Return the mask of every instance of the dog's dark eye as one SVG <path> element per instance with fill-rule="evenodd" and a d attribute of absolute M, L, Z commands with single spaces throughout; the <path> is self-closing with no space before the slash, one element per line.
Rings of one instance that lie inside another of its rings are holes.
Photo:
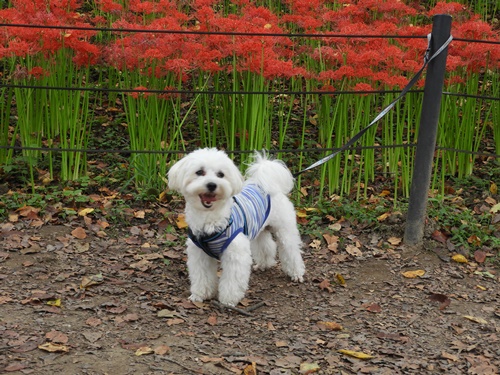
<path fill-rule="evenodd" d="M 196 173 L 197 176 L 203 176 L 205 175 L 205 171 L 201 169 L 200 171 L 199 169 Z"/>
<path fill-rule="evenodd" d="M 218 172 L 217 175 L 217 177 L 222 178 L 224 177 L 224 173 L 222 172 Z"/>

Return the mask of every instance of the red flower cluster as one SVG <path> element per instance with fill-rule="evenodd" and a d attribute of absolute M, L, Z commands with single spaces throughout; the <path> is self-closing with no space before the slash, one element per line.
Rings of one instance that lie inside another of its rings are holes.
<path fill-rule="evenodd" d="M 454 16 L 453 37 L 499 41 L 499 34 L 460 4 L 451 2 L 439 2 L 427 12 L 417 1 L 406 4 L 398 0 L 347 0 L 339 3 L 325 0 L 284 0 L 276 12 L 247 0 L 233 0 L 227 9 L 221 9 L 220 3 L 214 0 L 194 0 L 189 2 L 170 0 L 142 1 L 99 0 L 93 3 L 96 9 L 83 15 L 78 12 L 82 4 L 77 0 L 12 0 L 11 8 L 0 10 L 0 22 L 45 25 L 101 26 L 105 25 L 125 29 L 139 29 L 152 31 L 114 33 L 112 38 L 97 38 L 100 34 L 95 31 L 24 28 L 4 28 L 0 36 L 0 58 L 40 54 L 49 57 L 61 48 L 72 49 L 74 62 L 80 66 L 105 63 L 118 69 L 136 69 L 144 74 L 159 77 L 173 75 L 185 82 L 197 72 L 249 71 L 269 79 L 300 77 L 315 80 L 319 87 L 354 87 L 392 88 L 405 86 L 408 77 L 420 67 L 426 46 L 426 39 L 386 38 L 344 38 L 327 36 L 310 38 L 282 36 L 276 34 L 299 33 L 373 35 L 425 36 L 430 30 L 430 17 L 445 12 Z M 496 45 L 453 42 L 449 50 L 449 70 L 464 69 L 477 72 L 488 68 L 498 69 L 500 65 L 500 47 Z M 417 16 L 429 20 L 425 25 L 415 26 Z M 234 32 L 258 35 L 229 35 Z"/>

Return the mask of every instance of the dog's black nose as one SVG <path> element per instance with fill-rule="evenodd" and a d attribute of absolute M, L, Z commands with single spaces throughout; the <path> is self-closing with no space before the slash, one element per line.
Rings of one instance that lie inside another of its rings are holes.
<path fill-rule="evenodd" d="M 212 183 L 208 183 L 206 186 L 207 188 L 210 192 L 214 192 L 216 190 L 217 186 L 216 184 L 211 182 Z"/>

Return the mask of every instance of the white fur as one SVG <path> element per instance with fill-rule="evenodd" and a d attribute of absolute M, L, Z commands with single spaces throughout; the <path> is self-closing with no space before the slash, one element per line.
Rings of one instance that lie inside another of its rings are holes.
<path fill-rule="evenodd" d="M 263 270 L 272 267 L 276 264 L 276 251 L 278 253 L 282 269 L 294 282 L 302 282 L 305 268 L 301 255 L 301 239 L 297 228 L 294 207 L 287 197 L 294 185 L 294 178 L 282 161 L 269 159 L 265 154 L 255 153 L 255 159 L 246 172 L 246 182 L 239 170 L 225 152 L 212 148 L 205 148 L 192 152 L 173 165 L 168 174 L 169 187 L 181 193 L 186 201 L 185 214 L 187 223 L 195 235 L 218 232 L 226 228 L 233 202 L 232 196 L 240 192 L 244 183 L 255 183 L 271 195 L 271 211 L 266 224 L 255 239 L 251 242 L 244 234 L 239 234 L 223 253 L 220 260 L 222 272 L 219 280 L 217 276 L 218 262 L 207 255 L 190 240 L 187 241 L 188 268 L 191 285 L 191 301 L 201 301 L 217 297 L 222 304 L 235 306 L 244 296 L 248 287 L 253 258 L 254 268 Z M 273 236 L 277 239 L 274 243 Z"/>

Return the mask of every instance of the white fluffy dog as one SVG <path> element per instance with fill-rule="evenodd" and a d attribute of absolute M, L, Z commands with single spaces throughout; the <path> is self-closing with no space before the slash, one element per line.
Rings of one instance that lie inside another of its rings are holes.
<path fill-rule="evenodd" d="M 189 227 L 187 245 L 187 263 L 191 285 L 191 301 L 201 301 L 213 298 L 218 294 L 218 299 L 222 304 L 234 306 L 243 298 L 248 287 L 253 258 L 255 269 L 266 269 L 275 265 L 277 248 L 282 269 L 294 282 L 302 282 L 305 268 L 301 255 L 301 239 L 297 228 L 294 207 L 286 196 L 293 188 L 294 178 L 281 160 L 272 160 L 256 152 L 254 161 L 248 168 L 245 179 L 227 154 L 214 148 L 205 148 L 192 152 L 173 165 L 168 174 L 169 187 L 181 193 L 186 200 L 185 217 Z M 218 268 L 218 260 L 220 260 L 222 271 L 219 281 L 217 274 Z M 276 238 L 276 245 L 272 235 Z"/>

